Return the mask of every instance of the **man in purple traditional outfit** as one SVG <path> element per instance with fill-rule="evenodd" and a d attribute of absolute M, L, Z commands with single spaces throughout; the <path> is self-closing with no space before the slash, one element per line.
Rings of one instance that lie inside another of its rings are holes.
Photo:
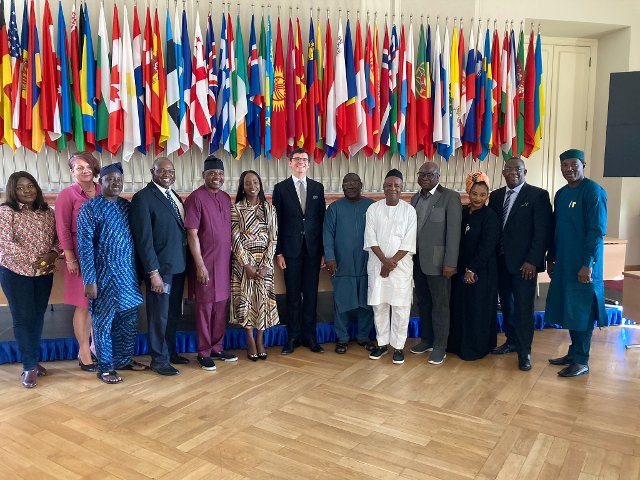
<path fill-rule="evenodd" d="M 195 293 L 198 361 L 204 370 L 216 370 L 214 359 L 225 361 L 238 361 L 236 356 L 223 351 L 228 304 L 230 293 L 231 231 L 231 200 L 228 194 L 221 190 L 224 180 L 224 166 L 222 161 L 211 154 L 205 161 L 202 176 L 205 184 L 189 195 L 185 202 L 185 227 L 187 231 L 187 239 L 193 262 L 190 272 L 190 290 Z"/>

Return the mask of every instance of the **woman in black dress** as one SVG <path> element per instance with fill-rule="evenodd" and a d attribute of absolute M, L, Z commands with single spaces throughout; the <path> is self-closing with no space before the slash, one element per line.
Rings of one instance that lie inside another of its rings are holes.
<path fill-rule="evenodd" d="M 496 346 L 498 282 L 497 272 L 496 248 L 498 244 L 500 231 L 500 222 L 495 212 L 486 206 L 490 189 L 488 177 L 482 172 L 468 174 L 467 183 L 467 190 L 471 204 L 463 208 L 462 231 L 457 271 L 452 281 L 451 310 L 451 324 L 447 350 L 457 354 L 464 360 L 476 360 L 484 357 Z"/>

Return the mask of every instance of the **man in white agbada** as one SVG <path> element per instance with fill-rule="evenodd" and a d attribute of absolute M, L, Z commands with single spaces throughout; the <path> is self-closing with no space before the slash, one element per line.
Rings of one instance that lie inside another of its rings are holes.
<path fill-rule="evenodd" d="M 415 209 L 408 203 L 400 199 L 403 186 L 403 177 L 400 171 L 393 169 L 386 176 L 383 186 L 385 198 L 371 205 L 367 210 L 364 243 L 364 249 L 371 252 L 368 262 L 368 303 L 373 308 L 378 347 L 368 356 L 375 361 L 388 353 L 388 345 L 394 348 L 393 364 L 404 364 L 403 348 L 406 340 L 412 299 L 413 257 L 416 251 L 416 239 L 417 219 Z"/>

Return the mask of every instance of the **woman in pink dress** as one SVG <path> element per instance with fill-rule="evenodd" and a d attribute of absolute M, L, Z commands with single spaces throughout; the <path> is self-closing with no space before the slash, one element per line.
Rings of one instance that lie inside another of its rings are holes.
<path fill-rule="evenodd" d="M 98 160 L 89 152 L 79 152 L 72 155 L 69 161 L 69 167 L 75 182 L 60 192 L 56 200 L 55 207 L 56 227 L 60 245 L 64 252 L 66 266 L 65 270 L 64 297 L 65 304 L 72 305 L 76 307 L 73 319 L 74 332 L 79 345 L 79 365 L 82 370 L 92 372 L 97 371 L 90 352 L 91 320 L 88 308 L 88 300 L 84 295 L 84 287 L 78 261 L 77 226 L 77 219 L 80 209 L 84 203 L 101 192 L 101 186 L 93 180 L 99 174 L 100 166 Z"/>

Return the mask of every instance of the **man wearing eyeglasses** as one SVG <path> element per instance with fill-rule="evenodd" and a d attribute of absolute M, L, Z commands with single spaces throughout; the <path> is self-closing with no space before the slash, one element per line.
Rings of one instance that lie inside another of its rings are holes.
<path fill-rule="evenodd" d="M 305 149 L 297 148 L 290 153 L 289 158 L 290 177 L 274 186 L 272 201 L 277 213 L 278 225 L 278 238 L 276 250 L 277 263 L 284 272 L 286 295 L 288 341 L 280 352 L 284 355 L 292 354 L 297 345 L 307 346 L 312 352 L 319 353 L 324 351 L 316 338 L 316 315 L 319 272 L 324 263 L 323 250 L 323 225 L 326 205 L 323 184 L 306 177 L 309 166 L 309 156 Z"/>
<path fill-rule="evenodd" d="M 184 209 L 182 201 L 171 187 L 175 182 L 175 167 L 168 158 L 159 158 L 154 161 L 151 171 L 152 181 L 133 196 L 131 207 L 131 227 L 137 254 L 143 270 L 146 289 L 146 307 L 151 369 L 161 375 L 176 375 L 180 372 L 170 363 L 187 364 L 189 359 L 176 354 L 176 330 L 182 307 L 186 258 L 186 234 L 184 226 Z"/>
<path fill-rule="evenodd" d="M 498 283 L 504 330 L 506 337 L 504 344 L 493 350 L 494 354 L 518 353 L 518 368 L 523 371 L 531 370 L 531 347 L 534 331 L 534 305 L 537 283 L 537 274 L 545 269 L 545 255 L 551 240 L 552 230 L 552 213 L 549 194 L 546 190 L 525 183 L 526 171 L 524 161 L 516 156 L 505 162 L 502 173 L 507 185 L 491 193 L 489 205 L 498 215 L 501 221 L 502 228 L 498 250 Z"/>
<path fill-rule="evenodd" d="M 411 204 L 417 211 L 417 251 L 414 261 L 413 271 L 415 294 L 420 316 L 421 342 L 410 349 L 411 353 L 420 354 L 430 351 L 429 363 L 435 365 L 443 364 L 446 354 L 446 349 L 449 332 L 450 318 L 450 307 L 451 278 L 456 272 L 461 232 L 462 211 L 460 197 L 456 191 L 444 187 L 439 183 L 440 174 L 438 165 L 434 162 L 427 162 L 418 169 L 418 180 L 421 190 L 412 197 Z"/>

